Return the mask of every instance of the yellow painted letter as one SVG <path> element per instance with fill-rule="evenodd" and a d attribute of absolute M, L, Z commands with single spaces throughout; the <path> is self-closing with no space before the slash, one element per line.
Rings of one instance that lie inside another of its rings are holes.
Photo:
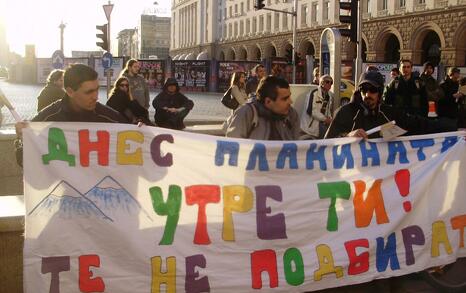
<path fill-rule="evenodd" d="M 234 226 L 232 212 L 246 212 L 252 209 L 253 205 L 253 196 L 252 192 L 248 187 L 240 185 L 232 185 L 223 187 L 224 216 L 223 217 L 223 240 L 228 241 L 235 241 Z"/>
<path fill-rule="evenodd" d="M 437 221 L 432 224 L 432 234 L 431 255 L 433 257 L 437 257 L 440 255 L 440 251 L 439 246 L 442 242 L 448 255 L 452 253 L 452 248 L 450 243 L 448 237 L 445 224 L 443 221 Z"/>
<path fill-rule="evenodd" d="M 319 269 L 314 272 L 314 281 L 320 281 L 323 275 L 335 273 L 337 278 L 343 277 L 343 270 L 342 266 L 335 266 L 333 257 L 331 249 L 326 245 L 321 244 L 316 247 L 316 250 L 319 262 Z"/>
<path fill-rule="evenodd" d="M 130 149 L 130 145 L 126 142 L 129 140 L 142 144 L 144 142 L 144 138 L 143 134 L 138 131 L 123 131 L 118 133 L 117 144 L 117 163 L 120 165 L 143 165 L 142 150 L 140 146 L 132 153 L 126 153 L 126 151 Z"/>
<path fill-rule="evenodd" d="M 166 260 L 166 272 L 163 273 L 161 268 L 162 260 L 160 256 L 155 257 L 151 258 L 152 272 L 152 280 L 151 293 L 157 293 L 161 292 L 160 288 L 161 284 L 165 284 L 166 288 L 163 292 L 172 293 L 176 292 L 176 257 L 168 257 Z"/>

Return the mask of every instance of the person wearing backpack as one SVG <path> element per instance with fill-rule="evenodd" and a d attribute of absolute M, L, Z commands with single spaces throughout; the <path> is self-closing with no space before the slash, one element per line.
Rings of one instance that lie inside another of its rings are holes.
<path fill-rule="evenodd" d="M 262 79 L 258 85 L 256 101 L 250 102 L 238 108 L 232 115 L 228 121 L 226 132 L 226 137 L 241 138 L 247 138 L 261 140 L 298 140 L 300 131 L 298 112 L 290 105 L 292 104 L 290 87 L 288 82 L 284 79 L 272 75 Z"/>
<path fill-rule="evenodd" d="M 310 95 L 307 97 L 301 118 L 300 124 L 302 132 L 304 132 L 300 139 L 322 139 L 324 136 L 326 131 L 332 120 L 334 99 L 333 94 L 330 90 L 333 83 L 333 78 L 329 75 L 323 75 L 320 79 L 318 88 L 311 91 Z"/>

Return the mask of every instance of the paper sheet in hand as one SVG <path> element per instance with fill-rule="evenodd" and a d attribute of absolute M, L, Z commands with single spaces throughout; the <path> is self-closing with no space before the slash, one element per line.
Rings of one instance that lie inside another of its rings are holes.
<path fill-rule="evenodd" d="M 407 131 L 401 128 L 395 124 L 391 122 L 388 122 L 388 123 L 381 125 L 381 129 L 380 131 L 383 138 L 386 141 L 390 140 L 394 138 L 402 135 L 406 133 Z"/>

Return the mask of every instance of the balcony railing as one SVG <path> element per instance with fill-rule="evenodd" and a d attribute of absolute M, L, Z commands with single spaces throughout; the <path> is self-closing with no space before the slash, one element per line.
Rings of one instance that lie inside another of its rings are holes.
<path fill-rule="evenodd" d="M 381 10 L 377 12 L 377 15 L 380 17 L 387 16 L 388 14 L 388 10 Z"/>
<path fill-rule="evenodd" d="M 414 11 L 424 11 L 426 9 L 426 5 L 425 3 L 421 3 L 419 4 L 415 4 L 414 7 Z"/>

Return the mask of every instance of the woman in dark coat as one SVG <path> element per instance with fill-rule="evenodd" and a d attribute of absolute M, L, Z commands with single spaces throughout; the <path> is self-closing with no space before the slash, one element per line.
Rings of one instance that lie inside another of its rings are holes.
<path fill-rule="evenodd" d="M 63 76 L 64 72 L 63 70 L 57 70 L 52 71 L 49 75 L 47 79 L 47 83 L 45 87 L 41 91 L 38 97 L 38 101 L 37 112 L 39 112 L 43 109 L 56 101 L 60 100 L 65 96 L 65 92 L 63 88 L 64 84 Z"/>
<path fill-rule="evenodd" d="M 109 100 L 107 101 L 106 105 L 114 109 L 119 112 L 129 120 L 130 122 L 135 124 L 139 122 L 142 122 L 147 125 L 154 126 L 154 125 L 150 120 L 148 116 L 148 111 L 137 102 L 136 100 L 132 99 L 129 89 L 129 80 L 125 77 L 119 77 L 115 83 L 115 85 L 110 94 Z"/>
<path fill-rule="evenodd" d="M 162 92 L 156 96 L 152 103 L 152 104 L 156 111 L 154 117 L 156 125 L 161 127 L 179 130 L 181 130 L 185 128 L 183 121 L 195 104 L 184 95 L 180 93 L 178 84 L 175 78 L 168 78 L 165 83 Z"/>

